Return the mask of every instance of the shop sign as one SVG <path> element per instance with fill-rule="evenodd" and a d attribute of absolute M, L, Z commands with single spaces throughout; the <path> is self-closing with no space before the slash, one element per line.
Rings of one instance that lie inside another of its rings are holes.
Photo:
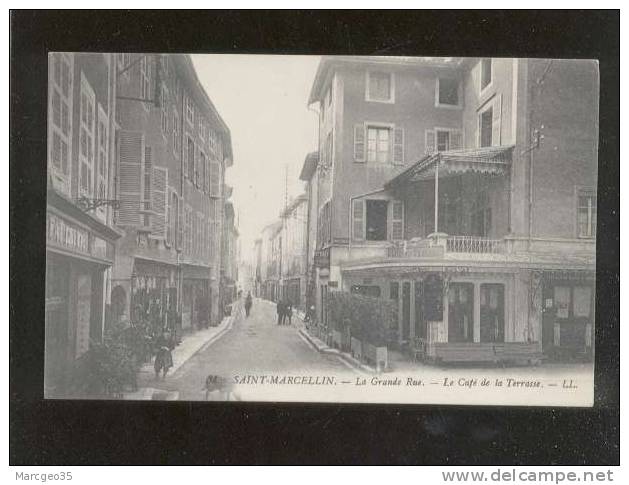
<path fill-rule="evenodd" d="M 89 254 L 89 232 L 86 230 L 71 224 L 56 215 L 48 213 L 47 222 L 47 242 L 57 246 L 60 246 L 78 252 Z"/>

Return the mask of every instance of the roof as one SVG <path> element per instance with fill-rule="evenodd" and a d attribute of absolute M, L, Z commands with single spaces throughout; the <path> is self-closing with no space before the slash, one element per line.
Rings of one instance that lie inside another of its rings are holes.
<path fill-rule="evenodd" d="M 513 145 L 500 146 L 469 149 L 453 150 L 429 154 L 384 184 L 385 189 L 395 188 L 407 183 L 434 178 L 437 165 L 439 168 L 439 174 L 444 176 L 468 172 L 474 172 L 490 174 L 503 174 L 511 162 Z"/>
<path fill-rule="evenodd" d="M 310 153 L 306 155 L 299 178 L 303 181 L 310 181 L 315 171 L 319 161 L 319 155 L 318 151 Z"/>
<path fill-rule="evenodd" d="M 227 166 L 233 165 L 233 155 L 231 139 L 231 134 L 229 128 L 218 112 L 208 95 L 200 81 L 191 59 L 190 55 L 184 54 L 170 54 L 169 57 L 174 59 L 183 70 L 183 72 L 190 82 L 189 88 L 193 91 L 191 94 L 197 102 L 205 104 L 205 108 L 210 112 L 215 122 L 219 125 L 220 130 L 224 137 L 224 152 L 223 154 L 227 161 Z"/>
<path fill-rule="evenodd" d="M 358 64 L 407 66 L 419 68 L 423 67 L 436 68 L 449 68 L 456 69 L 461 66 L 465 59 L 460 57 L 421 57 L 399 56 L 323 56 L 320 62 L 315 76 L 307 104 L 310 105 L 318 101 L 321 97 L 321 92 L 327 81 L 329 72 L 332 68 L 344 65 Z"/>
<path fill-rule="evenodd" d="M 308 200 L 308 198 L 306 194 L 300 194 L 300 195 L 294 198 L 282 212 L 281 211 L 280 217 L 285 217 L 290 213 L 303 202 Z"/>

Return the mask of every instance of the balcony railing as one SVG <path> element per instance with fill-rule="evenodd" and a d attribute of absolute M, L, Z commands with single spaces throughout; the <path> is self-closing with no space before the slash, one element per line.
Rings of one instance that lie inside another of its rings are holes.
<path fill-rule="evenodd" d="M 469 236 L 448 236 L 446 240 L 446 252 L 481 254 L 499 254 L 504 252 L 504 247 L 503 240 L 497 239 L 490 239 L 481 237 Z"/>
<path fill-rule="evenodd" d="M 458 253 L 484 255 L 499 254 L 505 253 L 504 239 L 494 239 L 472 236 L 450 236 L 440 233 L 438 234 L 432 234 L 426 238 L 399 242 L 387 248 L 387 256 L 390 258 L 437 258 L 442 257 L 447 253 Z"/>

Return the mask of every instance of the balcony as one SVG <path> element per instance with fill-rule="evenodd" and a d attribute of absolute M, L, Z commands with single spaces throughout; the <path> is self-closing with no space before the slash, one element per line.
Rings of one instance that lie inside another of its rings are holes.
<path fill-rule="evenodd" d="M 474 257 L 483 259 L 496 257 L 499 258 L 506 253 L 505 243 L 505 239 L 491 239 L 483 237 L 471 236 L 452 236 L 442 233 L 434 233 L 423 239 L 414 239 L 393 244 L 387 248 L 387 258 L 442 258 L 446 256 L 455 258 L 459 255 L 466 257 L 473 255 Z"/>

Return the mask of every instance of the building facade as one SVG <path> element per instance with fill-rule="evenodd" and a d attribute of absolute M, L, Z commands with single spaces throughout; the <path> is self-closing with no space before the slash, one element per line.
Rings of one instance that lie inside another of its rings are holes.
<path fill-rule="evenodd" d="M 234 207 L 231 201 L 226 201 L 224 209 L 225 214 L 223 232 L 223 241 L 221 249 L 221 258 L 222 256 L 221 269 L 222 273 L 221 278 L 222 282 L 221 289 L 221 300 L 224 306 L 232 303 L 237 298 L 239 271 L 238 230 L 236 226 Z"/>
<path fill-rule="evenodd" d="M 282 227 L 281 280 L 281 295 L 292 303 L 295 308 L 305 309 L 305 297 L 307 278 L 306 252 L 307 232 L 308 199 L 305 194 L 301 194 L 292 200 L 281 214 Z"/>
<path fill-rule="evenodd" d="M 113 206 L 110 202 L 114 169 L 114 133 L 115 113 L 115 56 L 108 54 L 89 54 L 55 53 L 49 55 L 48 111 L 47 190 L 45 340 L 45 397 L 62 397 L 71 393 L 72 375 L 81 368 L 82 358 L 90 347 L 90 342 L 101 342 L 103 335 L 112 266 L 121 232 L 113 226 Z"/>
<path fill-rule="evenodd" d="M 310 220 L 310 231 L 316 227 L 316 249 L 311 262 L 316 268 L 316 300 L 320 322 L 327 318 L 326 296 L 329 291 L 345 291 L 397 301 L 399 311 L 394 343 L 434 360 L 493 360 L 545 356 L 591 355 L 593 342 L 598 124 L 598 72 L 593 62 L 520 59 L 412 58 L 363 58 L 323 57 L 310 94 L 309 104 L 318 103 L 320 113 L 317 175 L 316 220 Z"/>

